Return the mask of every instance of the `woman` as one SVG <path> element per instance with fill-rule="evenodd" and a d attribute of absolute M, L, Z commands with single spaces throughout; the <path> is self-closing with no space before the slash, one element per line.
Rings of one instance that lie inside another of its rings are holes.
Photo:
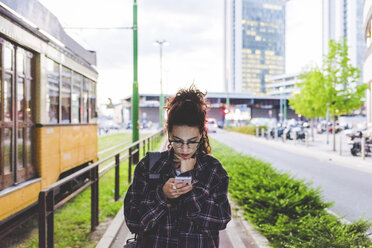
<path fill-rule="evenodd" d="M 219 247 L 219 230 L 223 230 L 231 219 L 231 211 L 227 196 L 229 177 L 218 160 L 209 155 L 211 150 L 206 128 L 206 117 L 207 105 L 204 98 L 205 95 L 193 86 L 188 89 L 180 90 L 168 103 L 166 107 L 168 113 L 167 128 L 170 145 L 168 151 L 162 152 L 160 158 L 152 168 L 150 172 L 160 174 L 160 179 L 154 180 L 149 178 L 149 158 L 148 154 L 139 162 L 135 170 L 133 182 L 129 188 L 124 201 L 124 213 L 127 225 L 131 232 L 138 234 L 137 241 L 137 247 L 189 247 L 193 248 L 200 247 Z M 192 184 L 188 185 L 184 183 L 175 183 L 175 176 L 192 176 Z"/>

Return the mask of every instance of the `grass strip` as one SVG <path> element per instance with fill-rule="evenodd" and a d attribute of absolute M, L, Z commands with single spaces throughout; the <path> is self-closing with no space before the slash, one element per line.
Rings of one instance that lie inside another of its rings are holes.
<path fill-rule="evenodd" d="M 311 183 L 296 179 L 286 173 L 280 173 L 268 163 L 239 153 L 231 148 L 212 139 L 213 154 L 224 166 L 230 177 L 229 192 L 234 200 L 241 206 L 248 221 L 254 224 L 257 229 L 269 240 L 272 247 L 333 248 L 372 247 L 372 243 L 365 232 L 371 227 L 371 222 L 361 219 L 350 224 L 343 223 L 341 219 L 328 213 L 325 208 L 332 207 L 332 203 L 324 202 L 322 198 L 320 188 L 313 189 Z"/>

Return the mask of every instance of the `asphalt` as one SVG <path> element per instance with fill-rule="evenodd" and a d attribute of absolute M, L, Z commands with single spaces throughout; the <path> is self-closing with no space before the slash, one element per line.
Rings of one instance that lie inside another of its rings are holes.
<path fill-rule="evenodd" d="M 248 137 L 254 142 L 259 142 L 287 151 L 295 152 L 300 154 L 330 161 L 338 165 L 356 169 L 366 172 L 372 173 L 372 157 L 361 158 L 352 156 L 349 151 L 348 138 L 342 134 L 337 135 L 336 140 L 336 151 L 333 151 L 332 138 L 330 134 L 328 138 L 326 134 L 318 135 L 316 133 L 314 141 L 310 138 L 305 141 L 288 140 L 259 137 L 249 135 Z M 220 232 L 220 248 L 239 248 L 243 247 L 250 248 L 265 248 L 270 247 L 267 239 L 254 229 L 254 227 L 244 219 L 238 207 L 234 202 L 230 201 L 232 205 L 233 213 L 233 219 L 228 224 L 226 229 Z M 116 216 L 100 241 L 96 247 L 101 248 L 105 248 L 109 247 L 114 248 L 123 247 L 126 240 L 133 237 L 124 222 L 123 209 L 121 209 Z M 218 132 L 226 132 L 219 129 Z M 213 133 L 209 136 L 213 137 Z M 327 139 L 329 140 L 327 145 Z"/>

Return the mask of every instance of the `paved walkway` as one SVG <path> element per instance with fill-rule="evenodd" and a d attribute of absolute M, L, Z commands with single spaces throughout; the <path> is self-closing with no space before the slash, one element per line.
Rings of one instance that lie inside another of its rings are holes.
<path fill-rule="evenodd" d="M 244 220 L 239 213 L 235 211 L 234 213 L 234 217 L 228 224 L 226 229 L 220 232 L 220 248 L 264 248 L 269 247 L 267 240 L 259 234 L 257 232 L 253 227 Z M 130 233 L 124 221 L 123 212 L 123 207 L 118 213 L 114 220 L 97 246 L 97 248 L 122 248 L 125 243 L 127 239 L 132 238 L 134 235 Z"/>

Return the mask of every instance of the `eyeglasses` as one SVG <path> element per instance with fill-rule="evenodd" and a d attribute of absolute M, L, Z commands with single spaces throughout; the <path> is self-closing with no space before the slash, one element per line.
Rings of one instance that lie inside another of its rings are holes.
<path fill-rule="evenodd" d="M 169 138 L 169 143 L 175 148 L 179 149 L 183 147 L 183 145 L 185 145 L 186 143 L 187 148 L 191 149 L 195 149 L 202 141 L 202 139 L 199 140 L 201 141 L 189 141 L 185 143 L 183 140 L 170 140 Z"/>

